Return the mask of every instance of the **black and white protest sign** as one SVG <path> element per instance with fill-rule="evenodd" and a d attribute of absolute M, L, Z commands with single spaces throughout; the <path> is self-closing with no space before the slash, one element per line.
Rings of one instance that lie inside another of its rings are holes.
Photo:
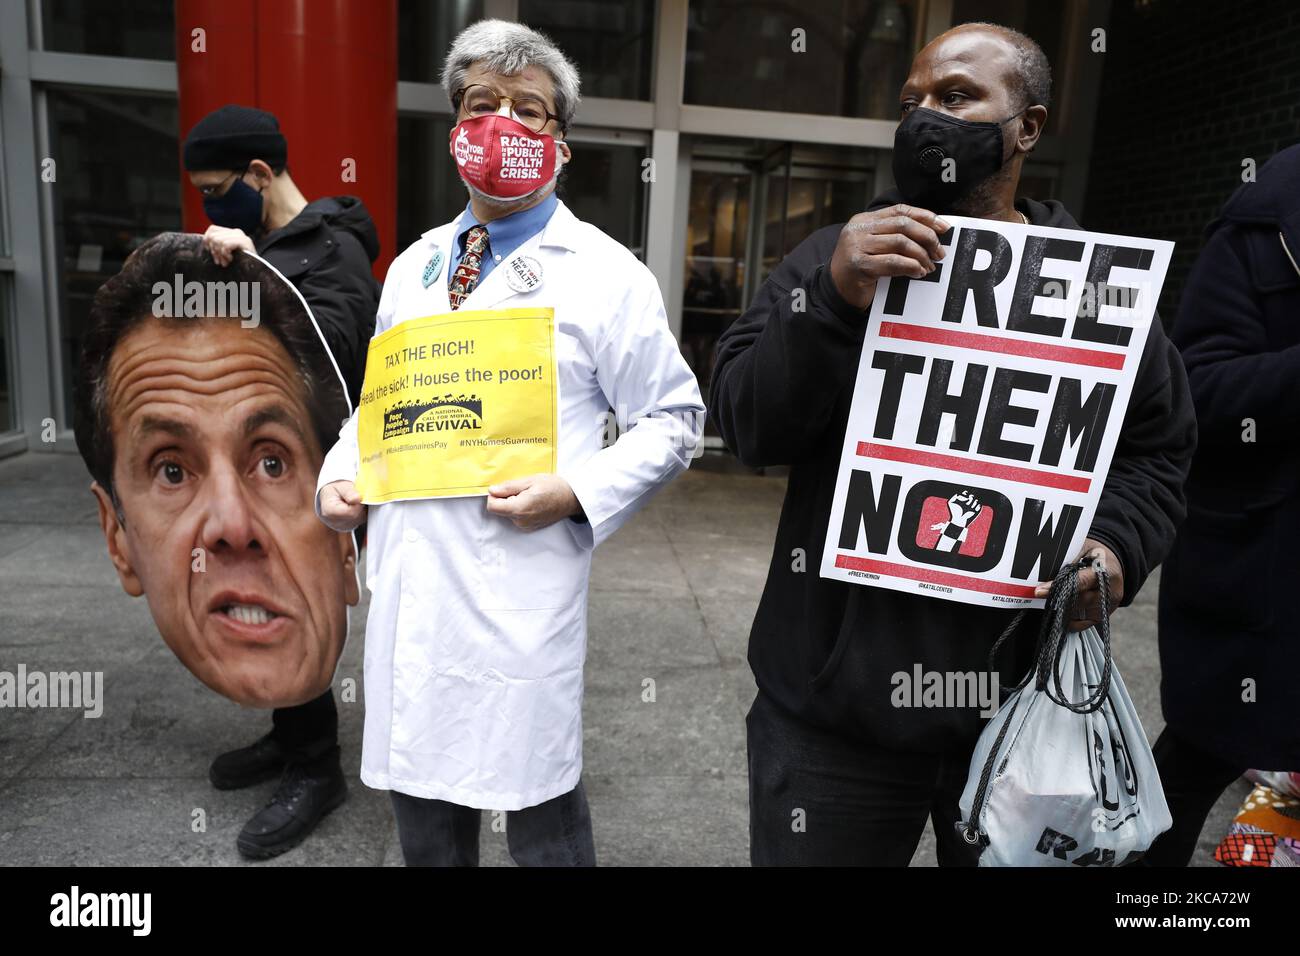
<path fill-rule="evenodd" d="M 952 228 L 940 237 L 946 255 L 925 279 L 894 278 L 880 281 L 871 307 L 842 455 L 821 569 L 821 576 L 990 606 L 1043 606 L 1032 592 L 1080 552 L 1100 498 L 1173 247 L 1170 242 L 947 216 Z"/>

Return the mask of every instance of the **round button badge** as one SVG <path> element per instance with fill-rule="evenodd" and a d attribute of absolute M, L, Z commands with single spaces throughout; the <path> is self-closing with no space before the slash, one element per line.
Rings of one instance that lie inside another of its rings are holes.
<path fill-rule="evenodd" d="M 428 288 L 436 279 L 439 276 L 443 259 L 443 252 L 439 249 L 435 249 L 432 254 L 423 271 L 422 277 L 422 281 L 424 288 Z"/>
<path fill-rule="evenodd" d="M 543 279 L 542 268 L 538 260 L 532 257 L 520 255 L 512 258 L 505 266 L 507 283 L 514 292 L 525 293 L 533 291 L 541 286 Z"/>

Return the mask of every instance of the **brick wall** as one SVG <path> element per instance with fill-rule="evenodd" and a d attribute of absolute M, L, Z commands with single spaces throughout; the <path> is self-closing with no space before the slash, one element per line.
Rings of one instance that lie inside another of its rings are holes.
<path fill-rule="evenodd" d="M 1200 250 L 1204 228 L 1241 181 L 1243 158 L 1254 158 L 1258 165 L 1281 149 L 1300 140 L 1300 4 L 1292 0 L 1242 0 L 1230 3 L 1198 0 L 1113 0 L 1083 219 L 1086 228 L 1173 240 L 1177 245 L 1159 308 L 1167 328 L 1172 321 L 1187 273 Z"/>

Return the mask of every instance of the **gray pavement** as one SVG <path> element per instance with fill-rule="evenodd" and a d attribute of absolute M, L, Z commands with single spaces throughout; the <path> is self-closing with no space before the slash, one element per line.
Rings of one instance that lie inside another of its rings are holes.
<path fill-rule="evenodd" d="M 207 766 L 215 754 L 250 742 L 270 728 L 268 714 L 234 705 L 197 683 L 161 643 L 144 602 L 124 595 L 106 554 L 83 464 L 75 454 L 28 454 L 0 462 L 0 671 L 90 670 L 104 672 L 104 713 L 98 720 L 58 709 L 0 709 L 0 864 L 244 865 L 234 846 L 236 833 L 275 789 L 272 782 L 238 792 L 216 792 L 207 781 Z M 781 479 L 699 467 L 688 472 L 597 553 L 592 577 L 585 707 L 585 779 L 592 808 L 599 861 L 608 865 L 745 865 L 748 861 L 746 769 L 743 718 L 755 690 L 745 657 L 748 628 L 762 588 L 785 483 Z M 366 788 L 358 777 L 364 700 L 340 704 L 341 744 L 351 797 L 301 847 L 263 866 L 401 864 L 387 793 Z M 1152 740 L 1160 729 L 1155 621 L 1155 580 L 1134 605 L 1115 618 L 1115 657 Z M 1195 863 L 1215 866 L 1210 854 L 1248 790 L 1239 782 L 1220 802 L 1205 829 Z M 361 681 L 365 604 L 353 610 L 353 634 L 335 678 Z M 510 865 L 504 838 L 485 813 L 482 840 L 483 865 Z M 933 835 L 926 833 L 912 864 L 934 866 Z M 643 702 L 643 681 L 654 679 L 656 701 Z"/>

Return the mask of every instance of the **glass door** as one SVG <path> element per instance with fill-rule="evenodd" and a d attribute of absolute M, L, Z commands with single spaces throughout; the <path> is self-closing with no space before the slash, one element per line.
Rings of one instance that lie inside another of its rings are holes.
<path fill-rule="evenodd" d="M 751 214 L 757 182 L 754 171 L 748 164 L 708 161 L 694 164 L 691 177 L 681 341 L 682 350 L 706 395 L 716 354 L 717 338 L 741 313 L 748 300 L 747 283 L 751 270 L 750 253 Z"/>
<path fill-rule="evenodd" d="M 771 271 L 798 244 L 823 226 L 844 222 L 870 201 L 876 158 L 874 150 L 815 147 L 787 143 L 726 141 L 697 145 L 692 166 L 681 343 L 683 352 L 707 396 L 716 357 L 716 343 L 724 330 L 744 312 Z"/>

